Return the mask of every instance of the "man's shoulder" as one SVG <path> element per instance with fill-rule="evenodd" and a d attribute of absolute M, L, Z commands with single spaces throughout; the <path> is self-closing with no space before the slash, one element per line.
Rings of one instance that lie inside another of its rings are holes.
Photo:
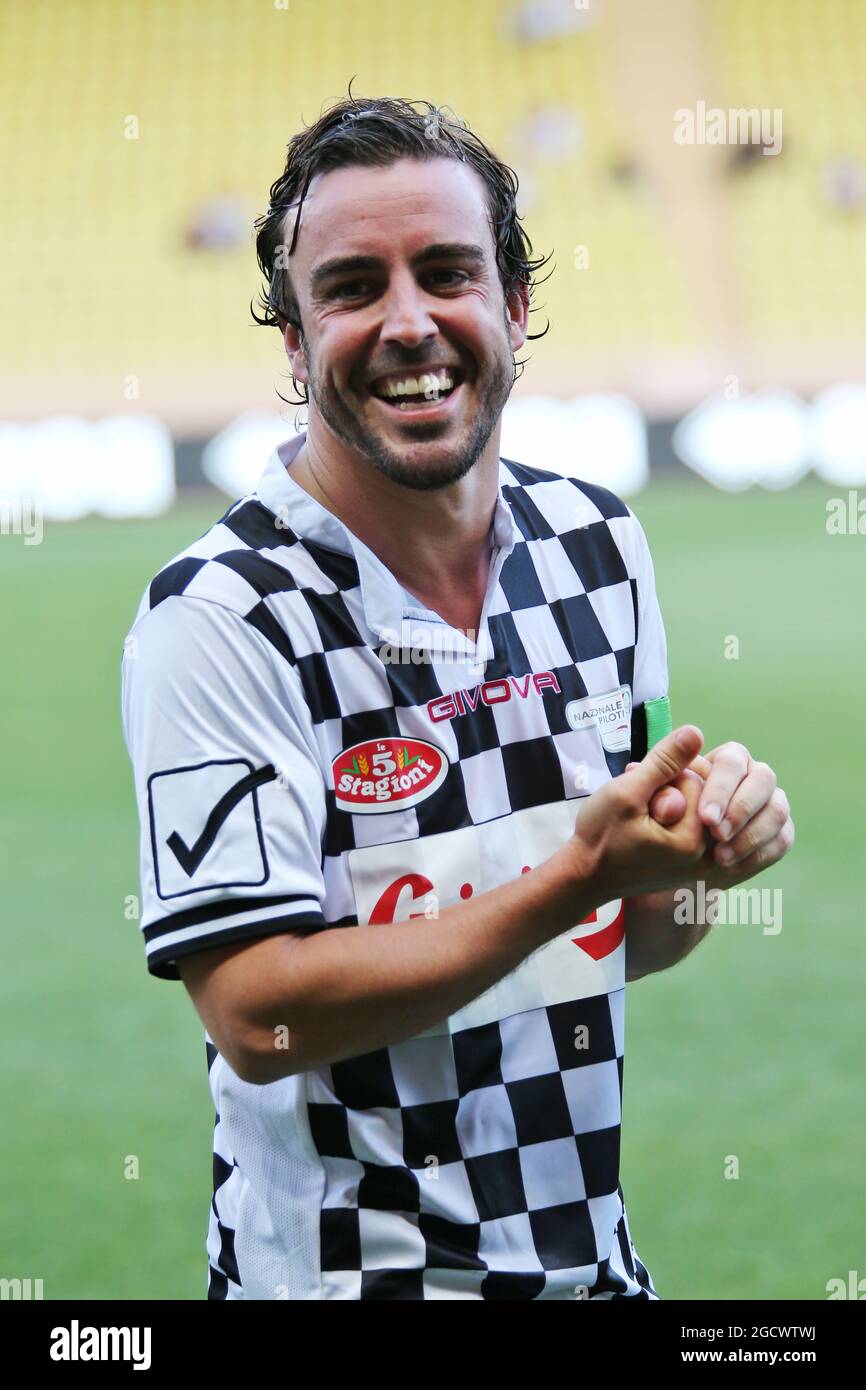
<path fill-rule="evenodd" d="M 124 639 L 122 658 L 123 706 L 137 693 L 140 701 L 187 702 L 191 689 L 217 688 L 229 681 L 271 689 L 277 681 L 283 695 L 298 695 L 298 708 L 303 704 L 297 672 L 298 655 L 290 609 L 274 607 L 274 600 L 298 592 L 300 585 L 285 557 L 298 545 L 298 536 L 277 524 L 278 519 L 253 492 L 233 503 L 208 529 L 160 567 L 145 588 L 132 623 Z M 312 567 L 307 555 L 305 568 Z"/>
<path fill-rule="evenodd" d="M 284 518 L 268 508 L 256 492 L 250 492 L 232 504 L 204 533 L 162 565 L 145 587 L 135 618 L 136 624 L 170 598 L 208 600 L 245 618 L 267 597 L 299 588 L 304 583 L 334 587 L 335 577 L 327 575 L 310 555 L 309 542 L 301 547 L 301 537 L 291 530 Z M 299 549 L 305 550 L 302 560 Z"/>
<path fill-rule="evenodd" d="M 610 489 L 577 476 L 526 465 L 509 459 L 501 458 L 500 480 L 503 496 L 525 541 L 543 541 L 557 538 L 573 560 L 578 555 L 608 556 L 610 560 L 605 572 L 612 573 L 622 565 L 629 577 L 636 577 L 646 563 L 647 543 L 641 524 L 628 503 Z"/>
<path fill-rule="evenodd" d="M 597 515 L 595 519 L 613 520 L 620 517 L 635 521 L 634 515 L 627 503 L 611 490 L 573 475 L 527 465 L 502 456 L 500 475 L 503 491 L 510 502 L 519 501 L 522 495 L 531 501 L 539 502 L 543 499 L 555 505 L 560 506 L 573 499 L 576 506 L 585 498 Z M 570 518 L 563 517 L 567 525 Z"/>

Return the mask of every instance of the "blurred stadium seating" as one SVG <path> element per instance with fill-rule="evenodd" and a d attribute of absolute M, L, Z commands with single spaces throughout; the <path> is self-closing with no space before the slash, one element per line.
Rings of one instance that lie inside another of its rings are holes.
<path fill-rule="evenodd" d="M 246 408 L 274 402 L 270 387 L 284 369 L 277 336 L 251 328 L 247 306 L 258 287 L 249 223 L 264 207 L 290 135 L 353 84 L 356 94 L 389 93 L 447 103 L 467 119 L 522 177 L 524 218 L 537 252 L 553 250 L 556 270 L 539 291 L 535 328 L 552 323 L 517 391 L 626 390 L 651 415 L 682 413 L 733 371 L 750 388 L 777 382 L 808 391 L 861 372 L 866 311 L 866 209 L 856 190 L 866 159 L 863 82 L 866 10 L 860 0 L 668 0 L 662 25 L 657 7 L 609 0 L 579 10 L 567 0 L 442 0 L 420 18 L 399 0 L 292 0 L 288 8 L 226 0 L 31 0 L 0 11 L 6 252 L 1 264 L 3 415 L 24 418 L 65 407 L 91 415 L 131 409 L 152 411 L 181 434 L 207 434 Z M 783 151 L 736 165 L 730 149 L 681 149 L 672 144 L 673 111 L 699 97 L 718 107 L 780 107 L 785 115 Z M 209 210 L 225 227 L 208 250 L 193 230 Z M 588 248 L 589 268 L 573 268 L 578 246 Z"/>

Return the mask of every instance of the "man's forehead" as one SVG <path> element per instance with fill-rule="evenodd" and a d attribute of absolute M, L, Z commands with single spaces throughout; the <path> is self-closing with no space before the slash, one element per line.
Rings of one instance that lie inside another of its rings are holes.
<path fill-rule="evenodd" d="M 319 174 L 311 182 L 303 203 L 295 253 L 299 261 L 311 264 L 324 256 L 383 253 L 398 235 L 419 243 L 478 242 L 493 249 L 485 187 L 475 170 L 453 159 L 436 159 L 425 161 L 404 159 L 386 167 L 346 166 Z M 289 212 L 287 226 L 293 226 L 297 210 Z"/>

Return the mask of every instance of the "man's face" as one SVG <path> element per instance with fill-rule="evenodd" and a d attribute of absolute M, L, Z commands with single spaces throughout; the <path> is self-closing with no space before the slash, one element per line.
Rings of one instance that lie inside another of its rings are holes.
<path fill-rule="evenodd" d="M 308 383 L 311 415 L 316 410 L 332 433 L 395 482 L 421 489 L 444 487 L 464 476 L 479 458 L 499 420 L 513 383 L 513 355 L 526 339 L 526 295 L 514 294 L 506 304 L 497 268 L 484 186 L 477 172 L 453 159 L 403 159 L 386 168 L 346 167 L 315 177 L 304 201 L 298 237 L 289 272 L 300 314 L 302 334 L 287 326 L 284 336 L 295 379 Z M 418 387 L 412 396 L 387 394 L 412 381 Z M 286 222 L 289 242 L 296 212 L 291 211 Z"/>

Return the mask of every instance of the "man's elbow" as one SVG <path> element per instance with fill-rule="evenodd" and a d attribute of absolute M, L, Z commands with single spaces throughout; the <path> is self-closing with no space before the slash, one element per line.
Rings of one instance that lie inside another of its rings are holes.
<path fill-rule="evenodd" d="M 627 965 L 625 979 L 627 984 L 635 982 L 654 972 L 648 969 L 637 969 L 639 968 L 629 969 Z"/>
<path fill-rule="evenodd" d="M 655 958 L 651 964 L 626 968 L 626 983 L 634 982 L 669 969 L 680 962 L 684 958 L 683 954 L 667 958 Z"/>
<path fill-rule="evenodd" d="M 257 1086 L 265 1086 L 283 1078 L 287 1073 L 277 1076 L 262 1066 L 255 1055 L 245 1054 L 239 1058 L 225 1059 L 237 1078 L 246 1084 Z"/>
<path fill-rule="evenodd" d="M 690 930 L 678 927 L 675 933 L 648 933 L 644 938 L 635 933 L 630 941 L 626 932 L 626 984 L 669 969 L 680 963 L 691 954 L 708 933 L 709 926 Z"/>
<path fill-rule="evenodd" d="M 297 1043 L 293 1046 L 289 1031 L 278 1028 L 271 1032 L 235 1032 L 228 1041 L 226 1048 L 220 1050 L 229 1067 L 241 1081 L 254 1086 L 263 1086 L 271 1084 L 308 1069 L 308 1065 L 301 1056 Z"/>
<path fill-rule="evenodd" d="M 202 1022 L 223 1060 L 241 1081 L 256 1086 L 267 1085 L 310 1068 L 307 1050 L 301 1048 L 298 1033 L 288 1023 L 272 1021 L 293 1013 L 286 989 L 277 988 L 278 1002 L 274 1003 L 275 985 L 280 985 L 287 938 L 280 936 L 248 944 L 240 943 L 179 959 L 178 970 Z"/>

